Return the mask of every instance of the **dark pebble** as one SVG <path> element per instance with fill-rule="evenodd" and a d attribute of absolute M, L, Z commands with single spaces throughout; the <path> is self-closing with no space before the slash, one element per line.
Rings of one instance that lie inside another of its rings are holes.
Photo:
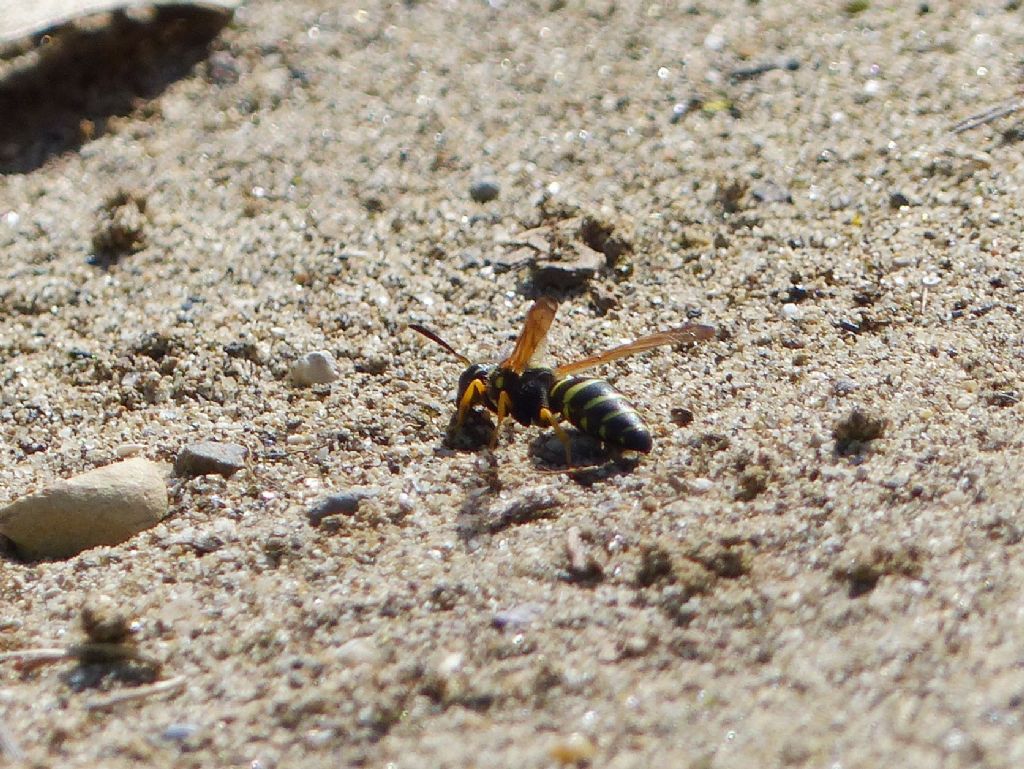
<path fill-rule="evenodd" d="M 891 208 L 896 209 L 913 205 L 910 199 L 903 193 L 899 191 L 895 191 L 890 194 L 889 199 L 889 204 Z"/>
<path fill-rule="evenodd" d="M 482 179 L 474 181 L 470 186 L 469 191 L 472 200 L 479 203 L 484 203 L 492 201 L 498 198 L 500 193 L 500 185 L 496 180 L 490 179 Z"/>
<path fill-rule="evenodd" d="M 248 451 L 245 447 L 237 444 L 213 442 L 202 442 L 185 446 L 179 454 L 174 465 L 175 474 L 180 477 L 191 477 L 215 474 L 229 478 L 236 472 L 245 467 L 245 462 Z"/>

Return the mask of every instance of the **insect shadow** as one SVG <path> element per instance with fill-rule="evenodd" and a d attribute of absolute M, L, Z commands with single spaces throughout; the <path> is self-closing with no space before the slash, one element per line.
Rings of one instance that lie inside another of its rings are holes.
<path fill-rule="evenodd" d="M 605 446 L 598 440 L 577 429 L 569 427 L 565 430 L 569 439 L 572 458 L 572 466 L 565 465 L 564 447 L 555 435 L 543 434 L 536 437 L 529 443 L 528 452 L 537 471 L 564 474 L 580 486 L 587 487 L 614 477 L 631 473 L 640 463 L 639 457 L 625 455 L 613 447 Z"/>

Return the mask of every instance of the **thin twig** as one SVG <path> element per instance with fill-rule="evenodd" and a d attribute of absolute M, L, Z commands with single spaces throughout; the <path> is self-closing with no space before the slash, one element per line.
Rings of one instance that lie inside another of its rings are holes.
<path fill-rule="evenodd" d="M 139 686 L 132 689 L 93 699 L 86 704 L 87 710 L 102 710 L 122 703 L 144 699 L 166 693 L 174 692 L 185 688 L 187 677 L 183 675 L 150 684 Z"/>
<path fill-rule="evenodd" d="M 35 649 L 23 649 L 0 653 L 0 663 L 8 661 L 13 661 L 33 663 L 37 664 L 42 663 L 60 661 L 75 656 L 69 648 L 39 648 Z"/>
<path fill-rule="evenodd" d="M 1000 118 L 1020 110 L 1024 108 L 1024 99 L 1016 99 L 1002 105 L 994 107 L 982 113 L 970 117 L 956 124 L 950 129 L 953 134 L 959 134 L 994 121 Z"/>
<path fill-rule="evenodd" d="M 130 660 L 157 667 L 159 663 L 143 654 L 131 645 L 117 643 L 95 642 L 86 642 L 65 647 L 22 649 L 0 653 L 0 662 L 13 661 L 31 664 L 40 664 L 71 659 L 86 663 L 105 663 Z"/>

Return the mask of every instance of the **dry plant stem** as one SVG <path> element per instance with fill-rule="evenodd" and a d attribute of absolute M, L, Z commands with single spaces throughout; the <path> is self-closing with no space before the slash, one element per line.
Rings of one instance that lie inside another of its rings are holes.
<path fill-rule="evenodd" d="M 111 662 L 125 660 L 134 660 L 155 667 L 159 667 L 159 662 L 142 654 L 133 647 L 122 644 L 110 643 L 82 643 L 64 647 L 24 649 L 0 653 L 0 662 L 14 661 L 26 664 L 35 665 L 61 661 L 67 659 L 74 659 L 82 662 L 91 663 Z"/>
<path fill-rule="evenodd" d="M 186 676 L 178 676 L 173 678 L 138 687 L 104 697 L 94 699 L 87 703 L 86 707 L 90 710 L 102 710 L 122 703 L 144 699 L 166 693 L 175 692 L 185 688 Z"/>
<path fill-rule="evenodd" d="M 36 664 L 59 661 L 74 656 L 69 648 L 40 648 L 36 649 L 23 649 L 0 653 L 0 663 L 8 661 L 15 661 Z"/>

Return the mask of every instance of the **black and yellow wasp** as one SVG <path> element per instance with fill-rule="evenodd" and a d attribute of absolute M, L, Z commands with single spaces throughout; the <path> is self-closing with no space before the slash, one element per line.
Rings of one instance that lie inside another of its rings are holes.
<path fill-rule="evenodd" d="M 460 377 L 456 399 L 458 409 L 455 429 L 459 430 L 471 408 L 481 404 L 498 416 L 490 447 L 495 447 L 500 426 L 508 415 L 524 426 L 551 426 L 565 448 L 567 465 L 571 465 L 571 441 L 559 423 L 560 416 L 585 433 L 615 448 L 647 453 L 652 449 L 652 435 L 637 413 L 614 387 L 603 379 L 577 376 L 580 372 L 623 357 L 643 352 L 658 346 L 711 339 L 716 332 L 713 326 L 691 323 L 674 329 L 652 334 L 583 359 L 554 367 L 534 365 L 533 358 L 545 339 L 557 311 L 558 303 L 550 298 L 541 298 L 532 305 L 527 314 L 524 326 L 509 357 L 497 364 L 474 363 L 430 330 L 416 323 L 408 327 L 440 345 L 467 366 Z"/>

